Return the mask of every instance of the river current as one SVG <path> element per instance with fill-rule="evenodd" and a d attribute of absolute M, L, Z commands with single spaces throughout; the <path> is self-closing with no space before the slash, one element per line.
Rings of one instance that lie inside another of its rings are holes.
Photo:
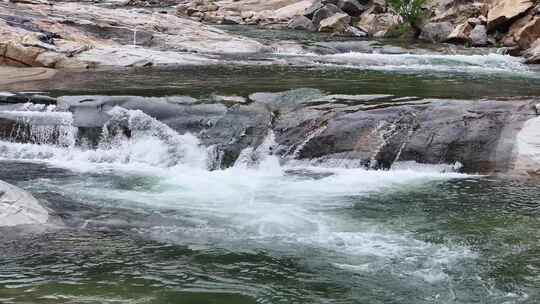
<path fill-rule="evenodd" d="M 0 141 L 0 179 L 30 191 L 60 220 L 50 227 L 27 229 L 0 228 L 0 303 L 371 303 L 538 303 L 540 299 L 540 189 L 534 181 L 458 173 L 452 165 L 397 164 L 389 170 L 369 170 L 338 162 L 314 166 L 310 161 L 280 160 L 272 153 L 275 143 L 270 132 L 260 147 L 244 149 L 233 167 L 215 170 L 211 147 L 204 147 L 195 134 L 180 134 L 141 112 L 115 108 L 113 116 L 130 117 L 131 138 L 103 134 L 97 147 L 76 144 L 71 117 L 60 111 L 37 111 L 46 116 L 62 126 L 52 142 L 47 129 L 36 127 L 34 143 L 20 143 L 6 139 Z M 251 93 L 309 87 L 335 94 L 389 94 L 407 96 L 472 99 L 538 95 L 539 74 L 515 59 L 500 55 L 407 55 L 346 53 L 330 55 L 292 54 L 282 51 L 271 65 L 260 58 L 230 66 L 217 65 L 157 70 L 100 71 L 84 73 L 62 72 L 53 80 L 10 85 L 3 90 L 39 90 L 54 96 L 82 94 L 163 96 L 188 95 L 200 98 L 214 94 L 246 96 Z"/>

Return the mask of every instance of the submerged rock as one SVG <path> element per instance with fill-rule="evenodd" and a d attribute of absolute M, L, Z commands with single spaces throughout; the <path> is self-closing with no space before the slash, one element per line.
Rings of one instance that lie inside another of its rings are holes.
<path fill-rule="evenodd" d="M 49 212 L 29 193 L 13 185 L 0 181 L 0 227 L 8 227 L 22 225 L 41 225 L 46 224 L 49 220 Z"/>

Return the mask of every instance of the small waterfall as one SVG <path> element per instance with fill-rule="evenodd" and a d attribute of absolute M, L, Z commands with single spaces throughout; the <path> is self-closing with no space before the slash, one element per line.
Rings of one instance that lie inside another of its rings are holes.
<path fill-rule="evenodd" d="M 14 122 L 13 126 L 9 134 L 4 134 L 8 140 L 15 142 L 27 142 L 40 145 L 51 144 L 66 147 L 70 147 L 75 145 L 77 134 L 77 129 L 73 125 L 73 118 L 71 112 L 55 112 L 55 106 L 46 107 L 42 105 L 24 104 L 23 110 L 11 111 L 0 111 L 0 119 L 3 119 Z"/>
<path fill-rule="evenodd" d="M 216 145 L 211 145 L 206 149 L 207 155 L 207 168 L 210 170 L 215 170 L 220 169 L 223 162 L 224 152 Z"/>
<path fill-rule="evenodd" d="M 376 148 L 373 152 L 372 156 L 369 163 L 369 168 L 373 169 L 377 169 L 379 164 L 377 158 L 379 154 L 386 145 L 389 138 L 392 137 L 397 128 L 397 124 L 393 123 L 389 123 L 385 121 L 381 121 L 375 129 L 373 130 L 372 134 L 378 137 L 380 141 L 379 145 Z"/>
<path fill-rule="evenodd" d="M 76 145 L 77 137 L 77 129 L 72 126 L 73 120 L 70 112 L 57 112 L 5 111 L 0 113 L 0 118 L 7 118 L 17 122 L 16 127 L 12 131 L 13 135 L 9 142 L 0 141 L 0 156 L 7 158 L 30 160 L 49 160 L 59 163 L 100 163 L 141 164 L 156 167 L 168 167 L 183 165 L 207 169 L 207 151 L 195 136 L 188 134 L 181 135 L 162 123 L 138 110 L 127 110 L 117 106 L 107 113 L 112 117 L 103 127 L 97 148 L 93 149 L 83 145 Z M 31 137 L 22 144 L 15 141 L 23 135 Z"/>
<path fill-rule="evenodd" d="M 194 167 L 207 168 L 207 151 L 202 147 L 198 138 L 190 134 L 181 135 L 163 123 L 155 119 L 139 110 L 129 110 L 119 107 L 115 107 L 107 113 L 112 117 L 103 128 L 102 137 L 99 144 L 99 149 L 104 150 L 117 150 L 120 161 L 125 163 L 132 162 L 141 162 L 156 166 L 170 167 L 182 164 L 186 164 Z"/>
<path fill-rule="evenodd" d="M 297 159 L 304 148 L 311 140 L 320 135 L 328 128 L 327 124 L 323 124 L 323 125 L 319 127 L 308 133 L 305 139 L 299 144 L 296 147 L 292 146 L 291 149 L 294 148 L 294 152 L 293 150 L 292 153 L 286 153 L 288 159 Z"/>
<path fill-rule="evenodd" d="M 249 147 L 242 150 L 239 156 L 234 165 L 235 168 L 254 168 L 263 169 L 270 173 L 274 172 L 281 172 L 281 170 L 279 162 L 279 158 L 273 154 L 277 144 L 275 140 L 275 135 L 271 129 L 261 144 L 255 149 L 253 147 Z"/>

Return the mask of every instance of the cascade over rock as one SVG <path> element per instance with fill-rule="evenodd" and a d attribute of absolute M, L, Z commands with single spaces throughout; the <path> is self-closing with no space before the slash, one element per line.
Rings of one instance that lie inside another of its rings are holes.
<path fill-rule="evenodd" d="M 412 98 L 398 98 L 391 95 L 324 95 L 321 91 L 310 89 L 300 89 L 277 93 L 256 93 L 249 96 L 249 104 L 243 99 L 226 100 L 211 98 L 211 104 L 183 97 L 148 98 L 133 96 L 60 96 L 58 106 L 48 112 L 38 108 L 25 108 L 21 105 L 13 105 L 10 111 L 1 111 L 0 135 L 4 140 L 36 143 L 35 151 L 13 144 L 1 144 L 0 150 L 14 157 L 30 158 L 35 157 L 89 160 L 93 162 L 137 162 L 168 167 L 182 164 L 213 169 L 230 167 L 249 150 L 254 151 L 268 139 L 268 134 L 272 132 L 272 154 L 283 162 L 303 160 L 316 164 L 329 164 L 373 168 L 391 168 L 395 163 L 412 161 L 427 164 L 462 164 L 462 171 L 486 173 L 506 172 L 513 167 L 516 136 L 523 123 L 535 115 L 533 101 L 526 100 L 500 101 L 467 101 Z M 21 123 L 28 127 L 29 133 L 16 133 Z M 66 153 L 63 147 L 75 148 L 74 152 Z M 91 145 L 78 147 L 84 143 Z"/>

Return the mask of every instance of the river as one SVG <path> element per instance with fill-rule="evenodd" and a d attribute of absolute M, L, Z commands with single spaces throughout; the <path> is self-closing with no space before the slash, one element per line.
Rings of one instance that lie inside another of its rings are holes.
<path fill-rule="evenodd" d="M 281 158 L 273 153 L 277 145 L 270 131 L 259 146 L 244 148 L 233 165 L 218 170 L 210 148 L 202 144 L 197 134 L 181 134 L 139 111 L 116 109 L 119 121 L 129 116 L 130 139 L 102 133 L 96 146 L 80 144 L 70 118 L 53 110 L 42 115 L 64 119 L 59 136 L 38 127 L 41 137 L 32 143 L 18 143 L 7 137 L 0 141 L 0 179 L 29 190 L 62 222 L 51 227 L 27 229 L 0 228 L 0 303 L 371 303 L 539 303 L 540 299 L 540 188 L 535 181 L 461 172 L 448 165 L 397 164 L 388 170 L 376 170 L 340 162 L 321 165 L 294 159 L 295 152 Z M 74 95 L 132 95 L 150 97 L 180 95 L 205 100 L 215 95 L 247 96 L 252 93 L 307 88 L 318 89 L 328 94 L 389 94 L 399 97 L 472 99 L 540 96 L 540 74 L 517 59 L 496 54 L 484 55 L 386 54 L 345 53 L 328 55 L 295 53 L 231 60 L 235 63 L 204 66 L 74 72 L 59 72 L 53 79 L 8 85 L 2 91 L 37 91 L 56 97 Z"/>

